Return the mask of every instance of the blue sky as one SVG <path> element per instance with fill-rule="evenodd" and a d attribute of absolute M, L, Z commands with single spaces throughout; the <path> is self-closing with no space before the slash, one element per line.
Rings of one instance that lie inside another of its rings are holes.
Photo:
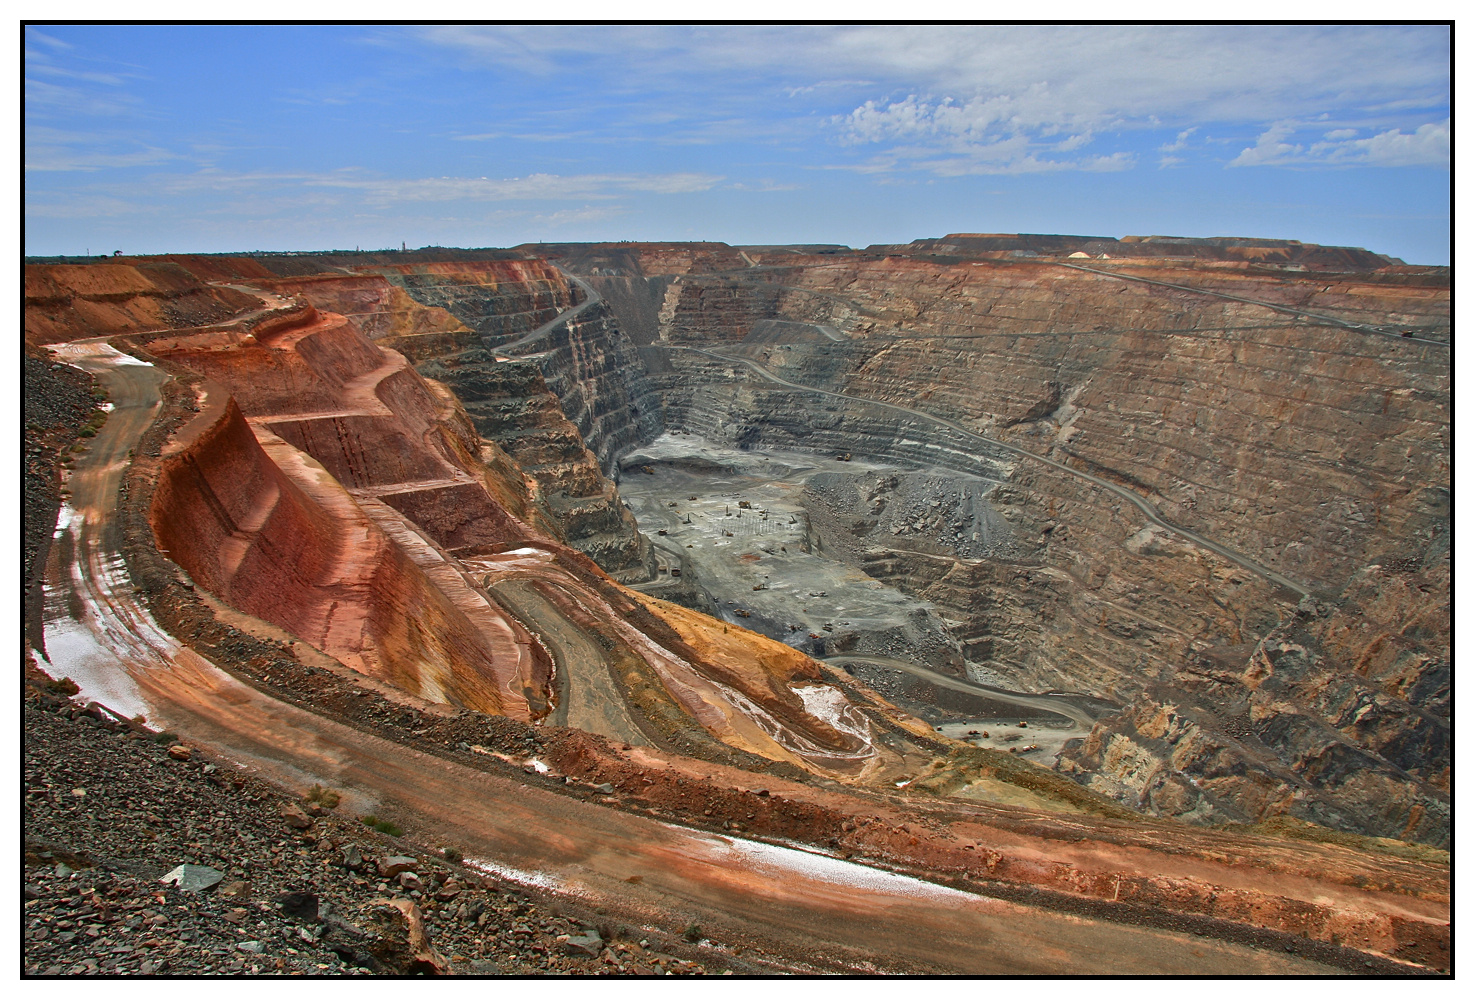
<path fill-rule="evenodd" d="M 1361 246 L 1423 264 L 1450 263 L 1450 32 L 1446 27 L 1148 26 L 1092 27 L 379 27 L 39 26 L 24 31 L 25 252 L 29 254 L 192 251 L 514 245 L 526 241 L 713 239 L 734 243 L 828 242 L 861 246 L 954 232 L 1057 232 L 1099 235 L 1247 235 Z"/>

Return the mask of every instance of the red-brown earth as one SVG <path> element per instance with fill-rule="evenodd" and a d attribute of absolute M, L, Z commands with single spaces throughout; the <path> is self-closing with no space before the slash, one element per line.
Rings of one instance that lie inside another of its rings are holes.
<path fill-rule="evenodd" d="M 193 258 L 27 269 L 27 338 L 96 373 L 117 407 L 70 477 L 71 507 L 48 570 L 46 667 L 122 713 L 138 712 L 289 788 L 311 776 L 439 841 L 647 916 L 679 903 L 724 929 L 794 946 L 806 919 L 822 942 L 885 967 L 941 971 L 1102 971 L 1090 956 L 1111 952 L 1160 971 L 1447 968 L 1449 873 L 1438 852 L 1298 823 L 1213 831 L 1132 812 L 1257 822 L 1297 814 L 1329 825 L 1362 795 L 1391 800 L 1384 820 L 1351 829 L 1443 844 L 1448 812 L 1447 702 L 1430 678 L 1448 658 L 1448 552 L 1429 545 L 1448 486 L 1447 372 L 1440 363 L 1449 292 L 1393 265 L 1308 286 L 1300 273 L 1144 261 L 1127 279 L 1031 261 L 821 254 L 710 245 L 546 249 L 576 271 L 599 259 L 624 271 L 575 284 L 544 260 Z M 638 577 L 646 550 L 606 473 L 624 443 L 741 406 L 767 435 L 795 394 L 660 345 L 719 347 L 797 384 L 822 384 L 846 398 L 917 405 L 982 435 L 1125 483 L 1172 521 L 1291 577 L 1317 595 L 1297 603 L 1246 566 L 1144 529 L 1136 509 L 1082 479 L 1012 459 L 1009 506 L 1038 543 L 1002 565 L 903 535 L 852 553 L 878 578 L 920 590 L 963 620 L 963 644 L 1019 683 L 1089 690 L 1125 706 L 1062 761 L 1063 774 L 942 738 L 862 685 L 784 644 L 619 587 L 591 558 Z M 749 838 L 802 845 L 961 889 L 900 907 L 864 877 L 739 862 Z M 1013 936 L 1069 934 L 1032 964 L 1007 964 L 985 942 L 1013 922 Z M 1010 788 L 1036 806 L 968 804 L 947 795 L 964 782 Z M 825 326 L 833 335 L 739 342 L 770 319 Z M 820 719 L 795 690 L 818 685 L 847 708 Z M 535 355 L 539 378 L 499 376 L 529 364 L 496 354 L 512 341 Z M 859 907 L 893 930 L 869 937 L 845 923 Z M 1316 509 L 1370 513 L 1322 530 Z M 1356 325 L 1418 326 L 1413 343 Z M 1266 389 L 1270 370 L 1286 370 L 1292 394 Z M 555 724 L 584 718 L 616 742 Z M 974 937 L 942 929 L 976 910 Z M 73 635 L 103 636 L 78 660 Z M 118 348 L 154 366 L 117 363 Z"/>

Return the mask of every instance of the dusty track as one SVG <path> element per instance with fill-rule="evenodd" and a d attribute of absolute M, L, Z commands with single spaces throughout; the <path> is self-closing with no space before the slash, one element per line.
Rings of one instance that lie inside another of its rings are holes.
<path fill-rule="evenodd" d="M 550 647 L 558 669 L 560 702 L 548 721 L 556 725 L 570 726 L 629 743 L 643 745 L 649 742 L 632 718 L 611 674 L 607 660 L 596 643 L 569 621 L 526 580 L 507 580 L 492 585 L 491 592 Z"/>
<path fill-rule="evenodd" d="M 1090 731 L 1095 722 L 1088 714 L 1058 697 L 1046 695 L 1033 695 L 946 676 L 907 660 L 885 657 L 846 654 L 824 658 L 827 663 L 841 664 L 848 662 L 869 663 L 904 671 L 938 686 L 987 698 L 994 701 L 1045 711 L 1069 720 L 1076 726 L 1063 737 L 1085 736 Z"/>
<path fill-rule="evenodd" d="M 585 293 L 586 299 L 578 305 L 562 312 L 557 316 L 529 333 L 515 340 L 495 346 L 494 350 L 500 353 L 510 353 L 544 338 L 557 327 L 602 301 L 602 296 L 589 284 L 582 279 L 559 268 L 562 273 Z"/>
<path fill-rule="evenodd" d="M 529 881 L 583 896 L 642 920 L 697 920 L 712 934 L 774 943 L 786 954 L 809 954 L 819 968 L 869 961 L 881 969 L 970 973 L 1315 974 L 1333 970 L 1311 959 L 1173 931 L 1073 916 L 904 879 L 834 859 L 696 831 L 563 796 L 426 754 L 313 714 L 245 685 L 159 630 L 124 578 L 116 520 L 119 482 L 129 453 L 157 410 L 161 371 L 118 361 L 104 345 L 79 343 L 66 349 L 70 361 L 98 372 L 118 408 L 70 478 L 76 515 L 64 528 L 72 544 L 55 546 L 47 575 L 47 629 L 54 672 L 79 680 L 86 694 L 130 714 L 134 711 L 290 788 L 318 782 L 346 789 L 350 804 L 407 820 L 428 843 L 454 842 L 497 867 L 525 872 Z M 79 633 L 99 637 L 85 650 L 74 641 Z"/>

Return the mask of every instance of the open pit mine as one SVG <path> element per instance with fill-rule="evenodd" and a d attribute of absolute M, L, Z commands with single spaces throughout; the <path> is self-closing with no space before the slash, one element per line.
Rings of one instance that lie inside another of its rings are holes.
<path fill-rule="evenodd" d="M 26 970 L 32 972 L 1223 974 L 1442 974 L 1451 968 L 1451 273 L 1356 249 L 1275 240 L 958 234 L 901 245 L 543 244 L 504 249 L 29 260 L 25 268 Z"/>

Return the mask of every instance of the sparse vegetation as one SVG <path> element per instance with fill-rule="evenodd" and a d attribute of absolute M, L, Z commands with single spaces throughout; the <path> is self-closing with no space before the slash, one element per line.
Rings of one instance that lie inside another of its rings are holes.
<path fill-rule="evenodd" d="M 306 802 L 327 809 L 334 809 L 340 804 L 341 796 L 336 791 L 324 788 L 315 783 L 304 796 Z"/>
<path fill-rule="evenodd" d="M 403 830 L 391 822 L 380 819 L 373 814 L 361 816 L 360 821 L 366 826 L 378 832 L 393 836 L 399 836 L 403 834 Z"/>
<path fill-rule="evenodd" d="M 1240 824 L 1225 824 L 1222 828 L 1233 832 L 1266 835 L 1295 840 L 1331 844 L 1358 850 L 1371 851 L 1403 858 L 1449 865 L 1452 858 L 1449 852 L 1433 846 L 1388 838 L 1372 837 L 1329 828 L 1288 816 L 1277 816 L 1254 825 Z"/>
<path fill-rule="evenodd" d="M 78 432 L 81 438 L 92 438 L 105 423 L 108 417 L 108 412 L 99 409 L 93 411 L 87 422 Z"/>

